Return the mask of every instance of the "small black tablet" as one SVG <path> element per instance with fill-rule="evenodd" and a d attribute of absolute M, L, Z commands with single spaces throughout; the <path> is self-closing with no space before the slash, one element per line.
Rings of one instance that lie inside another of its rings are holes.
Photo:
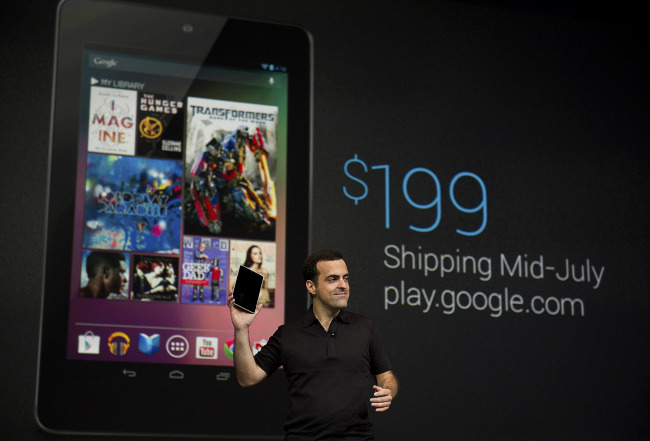
<path fill-rule="evenodd" d="M 263 275 L 259 274 L 247 267 L 240 265 L 233 290 L 234 304 L 245 311 L 251 313 L 255 313 L 262 287 L 264 279 Z"/>
<path fill-rule="evenodd" d="M 232 18 L 182 9 L 169 9 L 136 2 L 109 2 L 98 0 L 64 0 L 58 7 L 49 174 L 41 333 L 36 406 L 37 421 L 46 430 L 59 433 L 117 433 L 190 435 L 220 437 L 282 437 L 283 405 L 270 397 L 285 395 L 285 379 L 278 374 L 254 389 L 241 389 L 234 378 L 233 357 L 234 333 L 226 300 L 240 265 L 255 269 L 266 280 L 258 299 L 265 305 L 250 336 L 254 351 L 260 349 L 281 323 L 304 312 L 307 300 L 301 293 L 300 265 L 308 251 L 308 213 L 311 124 L 311 41 L 308 33 L 297 27 Z M 242 426 L 228 410 L 244 406 L 256 417 L 255 424 Z"/>

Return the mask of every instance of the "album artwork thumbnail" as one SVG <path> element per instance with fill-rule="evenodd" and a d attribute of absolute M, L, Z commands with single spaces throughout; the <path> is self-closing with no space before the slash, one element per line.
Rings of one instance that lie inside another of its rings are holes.
<path fill-rule="evenodd" d="M 178 302 L 178 257 L 151 255 L 145 255 L 133 254 L 133 262 L 131 299 L 138 301 L 155 301 Z"/>
<path fill-rule="evenodd" d="M 184 108 L 183 101 L 170 96 L 160 94 L 142 93 L 138 101 L 138 130 L 136 154 L 138 156 L 182 160 L 182 149 L 184 114 Z"/>
<path fill-rule="evenodd" d="M 277 197 L 275 187 L 277 155 L 276 133 L 278 109 L 272 106 L 199 98 L 187 97 L 186 124 L 187 130 L 184 167 L 186 173 L 184 210 L 185 234 L 221 236 L 270 240 L 274 240 L 277 211 Z"/>
<path fill-rule="evenodd" d="M 225 239 L 207 237 L 183 236 L 182 265 L 182 287 L 181 302 L 186 303 L 209 304 L 226 305 L 228 285 L 229 253 L 229 241 Z"/>
<path fill-rule="evenodd" d="M 129 253 L 89 250 L 83 250 L 82 255 L 82 263 L 80 297 L 85 298 L 89 298 L 113 300 L 128 300 L 128 272 L 130 261 L 130 257 Z"/>
<path fill-rule="evenodd" d="M 96 154 L 89 154 L 87 164 L 83 246 L 87 248 L 147 252 L 152 253 L 179 254 L 180 241 L 182 192 L 181 177 L 182 170 L 181 163 L 177 161 Z"/>
<path fill-rule="evenodd" d="M 88 137 L 88 151 L 91 152 L 124 155 L 134 155 L 136 140 L 136 125 L 137 91 L 93 86 L 90 90 L 90 107 Z"/>

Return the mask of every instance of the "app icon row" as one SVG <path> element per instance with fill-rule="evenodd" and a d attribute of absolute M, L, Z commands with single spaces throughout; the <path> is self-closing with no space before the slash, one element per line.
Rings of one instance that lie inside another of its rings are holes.
<path fill-rule="evenodd" d="M 163 348 L 169 356 L 179 359 L 186 357 L 190 352 L 190 343 L 183 335 L 174 335 L 167 338 L 163 346 L 160 334 L 151 334 L 139 333 L 137 339 L 137 351 L 150 357 L 159 352 Z M 105 345 L 111 355 L 122 356 L 133 350 L 136 343 L 126 332 L 117 331 L 110 334 Z M 197 336 L 195 342 L 195 348 L 194 355 L 196 359 L 209 359 L 216 360 L 218 356 L 218 346 L 219 342 L 217 337 Z M 101 337 L 90 331 L 78 336 L 78 354 L 99 354 L 102 350 Z M 232 351 L 225 354 L 231 358 Z"/>

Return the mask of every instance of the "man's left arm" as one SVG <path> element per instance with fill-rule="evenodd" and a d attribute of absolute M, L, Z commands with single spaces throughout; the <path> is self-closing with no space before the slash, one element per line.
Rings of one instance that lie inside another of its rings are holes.
<path fill-rule="evenodd" d="M 377 384 L 373 386 L 374 391 L 373 398 L 370 398 L 371 406 L 374 407 L 376 412 L 383 412 L 389 409 L 393 399 L 395 398 L 398 392 L 398 383 L 397 379 L 391 370 L 375 375 Z"/>

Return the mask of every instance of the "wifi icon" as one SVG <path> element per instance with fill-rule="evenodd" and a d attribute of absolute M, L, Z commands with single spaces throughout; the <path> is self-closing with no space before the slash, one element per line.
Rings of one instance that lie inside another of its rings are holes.
<path fill-rule="evenodd" d="M 265 71 L 269 66 L 268 64 L 267 64 L 261 64 L 261 66 L 262 66 Z"/>

